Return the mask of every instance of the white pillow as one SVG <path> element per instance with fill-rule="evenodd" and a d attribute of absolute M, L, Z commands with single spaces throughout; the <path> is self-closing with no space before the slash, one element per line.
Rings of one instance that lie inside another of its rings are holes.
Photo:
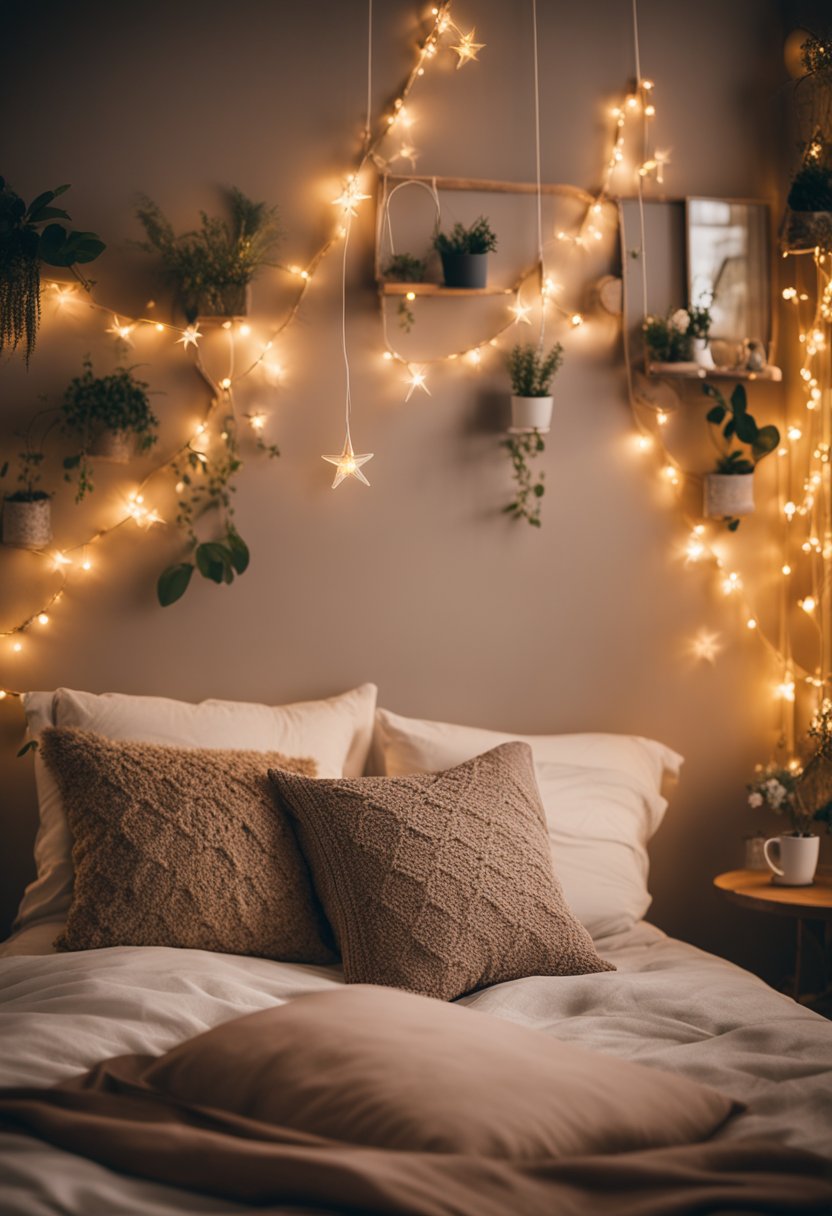
<path fill-rule="evenodd" d="M 382 709 L 376 712 L 375 754 L 384 774 L 393 776 L 444 770 L 508 740 L 522 740 L 531 746 L 547 821 L 554 866 L 571 908 L 595 939 L 627 929 L 644 916 L 649 906 L 647 844 L 661 822 L 668 803 L 661 795 L 663 778 L 677 776 L 683 759 L 664 745 L 642 737 L 604 734 L 522 736 L 476 728 L 405 718 Z"/>
<path fill-rule="evenodd" d="M 48 726 L 69 727 L 93 731 L 109 738 L 190 747 L 279 751 L 290 756 L 314 758 L 320 777 L 354 777 L 363 774 L 371 742 L 377 689 L 370 683 L 351 691 L 325 700 L 295 703 L 276 707 L 240 702 L 210 700 L 194 704 L 163 698 L 108 693 L 100 695 L 66 689 L 26 693 L 23 698 L 29 734 L 36 739 Z M 18 930 L 36 921 L 64 919 L 71 900 L 73 876 L 70 835 L 57 784 L 37 751 L 35 769 L 40 821 L 34 851 L 38 877 L 24 892 L 15 925 Z"/>

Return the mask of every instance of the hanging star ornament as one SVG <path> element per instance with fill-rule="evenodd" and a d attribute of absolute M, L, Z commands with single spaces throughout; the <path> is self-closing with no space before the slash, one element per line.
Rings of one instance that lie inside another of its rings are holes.
<path fill-rule="evenodd" d="M 370 196 L 361 192 L 357 177 L 353 176 L 347 179 L 340 195 L 332 201 L 334 205 L 340 206 L 345 213 L 350 216 L 357 216 L 357 205 L 362 201 L 367 200 Z"/>
<path fill-rule="evenodd" d="M 531 325 L 531 321 L 529 315 L 531 311 L 531 307 L 522 303 L 518 300 L 516 303 L 510 306 L 510 311 L 514 314 L 515 320 L 514 324 L 521 323 Z"/>
<path fill-rule="evenodd" d="M 428 395 L 432 395 L 426 381 L 425 370 L 421 367 L 409 369 L 409 378 L 405 381 L 410 386 L 404 401 L 408 402 L 417 388 L 422 390 Z"/>
<path fill-rule="evenodd" d="M 465 63 L 477 60 L 479 51 L 484 48 L 485 44 L 479 44 L 474 41 L 476 32 L 473 27 L 469 34 L 461 35 L 459 44 L 451 47 L 451 50 L 458 55 L 457 70 L 461 68 Z"/>
<path fill-rule="evenodd" d="M 202 333 L 198 329 L 197 325 L 189 325 L 183 330 L 179 339 L 177 339 L 177 344 L 181 343 L 186 351 L 191 344 L 197 349 L 198 339 L 202 337 Z"/>
<path fill-rule="evenodd" d="M 351 438 L 347 435 L 341 455 L 325 455 L 321 458 L 337 467 L 332 485 L 333 489 L 337 488 L 345 478 L 354 477 L 369 487 L 369 482 L 360 467 L 373 458 L 373 454 L 355 454 L 352 447 Z"/>

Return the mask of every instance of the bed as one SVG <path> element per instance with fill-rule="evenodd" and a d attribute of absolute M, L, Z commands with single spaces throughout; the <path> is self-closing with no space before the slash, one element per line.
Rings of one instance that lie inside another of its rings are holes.
<path fill-rule="evenodd" d="M 832 1159 L 832 1026 L 733 964 L 666 936 L 640 916 L 611 914 L 626 902 L 624 870 L 592 908 L 580 904 L 586 889 L 586 853 L 577 849 L 572 895 L 601 955 L 616 971 L 563 976 L 532 975 L 495 984 L 463 996 L 456 1003 L 570 1044 L 688 1078 L 721 1091 L 745 1107 L 715 1134 L 716 1144 L 752 1142 L 791 1147 Z M 134 945 L 57 953 L 52 945 L 64 926 L 63 916 L 43 916 L 44 904 L 0 950 L 0 1088 L 49 1087 L 79 1075 L 106 1059 L 132 1053 L 157 1056 L 217 1025 L 314 993 L 344 989 L 342 966 L 280 962 L 206 950 Z M 3 1216 L 171 1216 L 179 1212 L 240 1214 L 251 1210 L 249 1205 L 129 1176 L 30 1136 L 0 1132 L 0 1171 Z M 386 771 L 438 767 L 491 743 L 478 732 L 455 735 L 440 723 L 421 730 L 388 714 L 380 731 Z M 568 810 L 568 792 L 575 788 L 576 772 L 538 750 L 538 779 L 543 790 L 554 781 Z M 703 1206 L 696 1211 L 826 1211 L 823 1188 L 801 1206 Z M 645 863 L 631 839 L 620 862 L 641 872 Z M 574 736 L 567 756 L 581 761 L 581 746 L 598 762 L 598 743 L 576 743 Z M 325 1206 L 267 1205 L 269 1211 L 327 1211 Z M 656 1203 L 634 1210 L 657 1213 L 695 1210 Z M 614 831 L 598 833 L 605 849 L 621 844 Z M 659 802 L 652 801 L 654 822 L 644 829 L 644 842 L 654 828 Z M 627 804 L 619 798 L 614 817 L 620 822 Z M 44 872 L 52 898 L 57 878 Z M 603 1211 L 630 1211 L 623 1202 Z M 591 777 L 598 795 L 598 768 Z M 567 813 L 560 828 L 569 835 Z"/>

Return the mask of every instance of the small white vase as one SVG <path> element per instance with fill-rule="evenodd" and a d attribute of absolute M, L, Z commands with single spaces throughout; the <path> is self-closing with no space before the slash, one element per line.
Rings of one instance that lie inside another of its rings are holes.
<path fill-rule="evenodd" d="M 16 501 L 6 498 L 3 505 L 2 536 L 3 544 L 29 549 L 42 549 L 52 540 L 51 515 L 51 498 L 45 497 L 29 501 Z"/>
<path fill-rule="evenodd" d="M 764 847 L 765 860 L 772 873 L 772 884 L 784 886 L 807 886 L 812 884 L 818 864 L 820 838 L 815 835 L 807 836 L 784 835 L 766 840 Z M 776 858 L 772 858 L 772 852 L 776 853 Z"/>
<path fill-rule="evenodd" d="M 738 474 L 726 474 L 712 473 L 706 475 L 704 482 L 704 514 L 708 517 L 716 518 L 735 517 L 754 513 L 754 473 Z"/>
<path fill-rule="evenodd" d="M 552 396 L 542 397 L 534 397 L 512 396 L 511 403 L 512 429 L 516 431 L 537 431 L 541 433 L 547 433 L 550 428 L 551 419 L 553 408 L 553 400 Z"/>
<path fill-rule="evenodd" d="M 134 435 L 130 432 L 123 430 L 115 430 L 105 429 L 99 433 L 90 448 L 90 455 L 116 463 L 125 464 L 129 462 L 134 452 Z"/>
<path fill-rule="evenodd" d="M 714 369 L 714 364 L 707 338 L 693 338 L 692 343 L 693 359 L 699 366 L 710 369 Z"/>

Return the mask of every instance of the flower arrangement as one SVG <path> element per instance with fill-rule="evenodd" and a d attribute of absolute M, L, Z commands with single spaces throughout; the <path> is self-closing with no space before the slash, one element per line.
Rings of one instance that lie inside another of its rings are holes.
<path fill-rule="evenodd" d="M 795 836 L 811 836 L 814 823 L 825 823 L 828 831 L 832 831 L 832 701 L 824 699 L 813 719 L 808 731 L 811 748 L 809 758 L 803 766 L 794 760 L 787 769 L 775 764 L 757 766 L 754 780 L 747 785 L 749 805 L 755 809 L 767 808 L 777 814 L 787 816 Z"/>
<path fill-rule="evenodd" d="M 691 330 L 691 314 L 686 308 L 678 308 L 663 318 L 652 316 L 646 318 L 643 327 L 648 356 L 653 361 L 661 363 L 687 362 L 692 358 L 692 340 L 696 335 Z"/>
<path fill-rule="evenodd" d="M 796 787 L 800 769 L 786 769 L 773 765 L 766 766 L 758 765 L 755 771 L 755 779 L 747 785 L 749 807 L 756 809 L 766 806 L 777 813 L 785 813 L 794 807 Z"/>

